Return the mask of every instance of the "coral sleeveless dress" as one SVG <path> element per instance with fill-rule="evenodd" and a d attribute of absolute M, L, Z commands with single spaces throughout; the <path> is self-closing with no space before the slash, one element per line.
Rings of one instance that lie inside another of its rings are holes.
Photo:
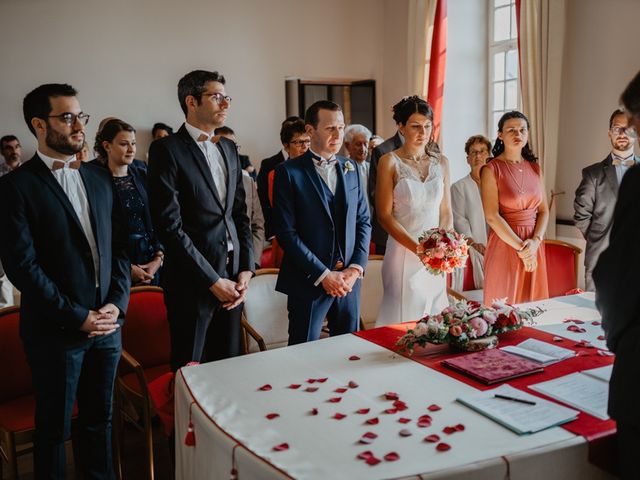
<path fill-rule="evenodd" d="M 492 229 L 489 236 L 485 254 L 484 304 L 490 305 L 493 299 L 506 297 L 508 303 L 514 304 L 548 298 L 548 287 L 543 243 L 537 251 L 537 269 L 532 272 L 525 272 L 524 265 L 516 250 L 500 239 Z M 516 165 L 499 159 L 493 159 L 484 168 L 489 168 L 495 176 L 498 188 L 499 213 L 515 233 L 523 240 L 533 238 L 538 208 L 544 195 L 540 183 L 540 169 L 537 163 L 526 161 Z"/>

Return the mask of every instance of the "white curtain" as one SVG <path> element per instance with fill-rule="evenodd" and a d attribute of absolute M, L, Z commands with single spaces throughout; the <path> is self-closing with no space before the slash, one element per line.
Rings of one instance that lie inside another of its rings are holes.
<path fill-rule="evenodd" d="M 408 70 L 408 95 L 417 94 L 426 98 L 428 87 L 429 72 L 428 65 L 431 49 L 431 44 L 437 1 L 438 0 L 409 0 L 408 19 L 408 36 L 407 40 Z"/>
<path fill-rule="evenodd" d="M 540 159 L 544 174 L 547 197 L 551 202 L 551 191 L 555 189 L 558 146 L 558 137 L 562 60 L 565 24 L 565 0 L 520 0 L 520 24 L 519 34 L 523 112 L 531 121 L 530 143 L 534 152 Z M 556 210 L 554 205 L 550 212 L 547 238 L 555 238 L 556 226 Z"/>

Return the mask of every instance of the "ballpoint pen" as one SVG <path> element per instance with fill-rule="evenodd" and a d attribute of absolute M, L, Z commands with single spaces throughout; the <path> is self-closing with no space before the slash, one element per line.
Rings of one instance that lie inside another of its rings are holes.
<path fill-rule="evenodd" d="M 494 397 L 497 398 L 505 400 L 513 401 L 529 405 L 536 405 L 536 402 L 535 402 L 528 400 L 517 398 L 499 394 L 495 394 Z"/>

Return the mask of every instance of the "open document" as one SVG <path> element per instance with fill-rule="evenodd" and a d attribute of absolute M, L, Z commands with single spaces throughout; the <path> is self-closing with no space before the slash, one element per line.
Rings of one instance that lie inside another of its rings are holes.
<path fill-rule="evenodd" d="M 500 349 L 508 352 L 528 359 L 541 364 L 542 366 L 546 366 L 568 358 L 572 358 L 576 355 L 574 351 L 569 349 L 565 348 L 532 338 L 530 338 L 514 346 L 505 346 Z"/>
<path fill-rule="evenodd" d="M 520 435 L 537 432 L 554 426 L 569 422 L 577 418 L 578 412 L 574 410 L 543 399 L 512 387 L 506 383 L 495 389 L 465 395 L 458 397 L 457 401 L 471 408 L 506 427 Z"/>
<path fill-rule="evenodd" d="M 606 420 L 609 418 L 607 414 L 608 393 L 610 369 L 607 376 L 607 366 L 602 369 L 595 369 L 575 373 L 544 382 L 529 386 L 530 389 L 537 391 L 566 404 L 574 407 L 602 420 Z"/>

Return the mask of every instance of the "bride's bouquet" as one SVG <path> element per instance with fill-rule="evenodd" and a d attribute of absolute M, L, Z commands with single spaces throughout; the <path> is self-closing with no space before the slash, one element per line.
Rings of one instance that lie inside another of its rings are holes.
<path fill-rule="evenodd" d="M 426 269 L 434 275 L 438 275 L 452 272 L 456 268 L 463 268 L 466 263 L 468 255 L 468 245 L 464 235 L 458 233 L 452 230 L 447 230 L 439 228 L 433 228 L 424 232 L 419 238 L 419 244 L 416 252 Z"/>

